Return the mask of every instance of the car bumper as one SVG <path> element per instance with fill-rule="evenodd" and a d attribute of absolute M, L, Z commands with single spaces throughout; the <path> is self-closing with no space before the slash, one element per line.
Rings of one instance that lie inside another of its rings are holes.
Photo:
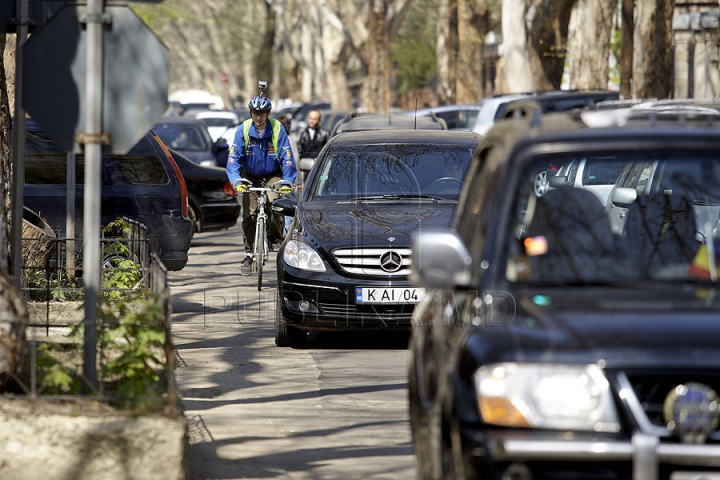
<path fill-rule="evenodd" d="M 524 435 L 505 432 L 480 432 L 472 430 L 460 433 L 463 447 L 463 456 L 468 462 L 468 470 L 483 473 L 490 478 L 502 477 L 512 472 L 526 472 L 533 480 L 582 477 L 587 479 L 624 478 L 635 480 L 678 479 L 690 478 L 699 472 L 717 472 L 713 478 L 720 478 L 720 444 L 691 444 L 669 443 L 653 435 L 638 433 L 629 439 L 599 438 L 589 434 L 585 436 L 571 435 L 564 433 L 553 435 L 546 432 Z"/>
<path fill-rule="evenodd" d="M 169 271 L 177 271 L 182 269 L 188 263 L 188 253 L 192 236 L 193 223 L 190 219 L 179 216 L 164 215 L 162 225 L 158 226 L 149 224 L 149 238 L 155 252 Z"/>
<path fill-rule="evenodd" d="M 411 325 L 411 316 L 415 304 L 376 304 L 364 305 L 356 303 L 355 294 L 357 287 L 403 287 L 410 286 L 406 279 L 389 281 L 347 278 L 332 272 L 325 272 L 321 275 L 310 274 L 288 267 L 279 270 L 280 276 L 278 283 L 282 309 L 286 321 L 289 325 L 308 330 L 347 330 L 356 329 L 379 330 L 409 330 Z M 303 310 L 302 302 L 307 302 L 307 308 Z"/>

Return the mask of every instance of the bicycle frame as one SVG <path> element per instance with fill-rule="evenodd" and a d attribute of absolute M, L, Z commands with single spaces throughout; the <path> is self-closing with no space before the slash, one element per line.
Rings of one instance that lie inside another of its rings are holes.
<path fill-rule="evenodd" d="M 262 269 L 265 262 L 268 258 L 268 252 L 267 229 L 269 217 L 266 212 L 265 207 L 268 202 L 268 192 L 280 193 L 279 189 L 275 184 L 290 183 L 284 180 L 280 180 L 268 187 L 263 179 L 261 186 L 257 187 L 252 186 L 252 182 L 246 179 L 240 179 L 248 185 L 247 192 L 257 192 L 256 222 L 255 235 L 252 256 L 252 272 L 258 274 L 258 290 L 261 290 L 262 278 Z"/>

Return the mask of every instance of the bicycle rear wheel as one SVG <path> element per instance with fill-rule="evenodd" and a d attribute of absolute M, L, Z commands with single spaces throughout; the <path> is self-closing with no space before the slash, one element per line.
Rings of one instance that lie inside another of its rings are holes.
<path fill-rule="evenodd" d="M 263 218 L 258 218 L 256 228 L 256 235 L 255 250 L 256 252 L 255 259 L 258 277 L 258 291 L 260 291 L 262 287 L 262 279 L 263 267 L 265 256 L 265 222 Z"/>

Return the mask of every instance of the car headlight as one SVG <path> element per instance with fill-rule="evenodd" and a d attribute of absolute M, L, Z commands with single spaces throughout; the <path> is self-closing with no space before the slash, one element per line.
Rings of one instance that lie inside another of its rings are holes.
<path fill-rule="evenodd" d="M 211 160 L 202 160 L 199 164 L 199 165 L 204 166 L 217 166 L 217 162 L 213 159 L 209 159 Z"/>
<path fill-rule="evenodd" d="M 302 242 L 294 240 L 289 240 L 286 245 L 283 254 L 283 259 L 287 265 L 299 269 L 318 272 L 324 272 L 326 269 L 324 263 L 318 253 L 308 245 Z"/>
<path fill-rule="evenodd" d="M 489 424 L 516 427 L 616 432 L 620 429 L 619 421 L 608 382 L 601 369 L 595 365 L 547 365 L 512 363 L 499 363 L 481 367 L 473 374 L 480 412 L 483 421 Z"/>

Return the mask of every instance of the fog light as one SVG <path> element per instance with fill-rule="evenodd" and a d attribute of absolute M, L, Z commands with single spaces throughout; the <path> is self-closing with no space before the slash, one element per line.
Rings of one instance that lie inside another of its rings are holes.
<path fill-rule="evenodd" d="M 299 304 L 299 309 L 304 312 L 308 311 L 310 307 L 310 303 L 308 301 L 304 300 L 302 300 Z"/>
<path fill-rule="evenodd" d="M 512 464 L 504 471 L 502 476 L 502 480 L 532 480 L 532 474 L 529 468 L 525 464 Z"/>

